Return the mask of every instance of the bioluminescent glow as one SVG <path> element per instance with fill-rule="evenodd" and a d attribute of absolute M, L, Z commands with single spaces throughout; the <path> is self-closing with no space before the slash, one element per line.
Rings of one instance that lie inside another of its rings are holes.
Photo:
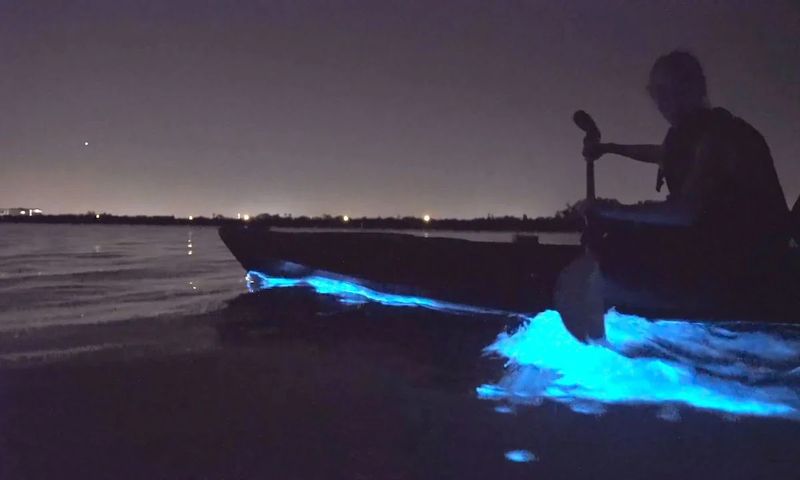
<path fill-rule="evenodd" d="M 504 312 L 448 302 L 440 301 L 423 297 L 380 292 L 364 286 L 353 280 L 336 279 L 320 275 L 312 275 L 300 278 L 273 277 L 256 271 L 251 271 L 246 274 L 250 292 L 274 288 L 293 287 L 310 287 L 320 294 L 336 296 L 340 302 L 347 304 L 362 304 L 368 302 L 374 302 L 389 306 L 408 307 L 419 307 L 444 312 L 464 314 L 503 314 Z"/>
<path fill-rule="evenodd" d="M 536 461 L 537 457 L 532 452 L 525 450 L 513 450 L 505 453 L 504 455 L 506 459 L 513 462 L 522 463 Z"/>
<path fill-rule="evenodd" d="M 507 358 L 507 372 L 498 383 L 481 385 L 475 390 L 480 398 L 497 401 L 497 413 L 513 413 L 513 404 L 538 405 L 547 400 L 568 405 L 573 411 L 585 414 L 602 414 L 609 405 L 652 405 L 660 407 L 659 417 L 670 420 L 680 419 L 679 406 L 689 407 L 726 414 L 800 419 L 800 329 L 789 325 L 769 326 L 754 324 L 711 324 L 681 321 L 652 321 L 612 310 L 606 313 L 606 341 L 589 345 L 578 342 L 566 330 L 557 311 L 545 311 L 533 317 L 523 317 L 524 324 L 513 334 L 503 333 L 484 352 Z M 316 293 L 334 296 L 345 305 L 375 302 L 388 306 L 419 307 L 448 313 L 502 315 L 509 313 L 415 296 L 379 292 L 350 279 L 336 278 L 319 273 L 297 278 L 275 277 L 251 270 L 247 276 L 250 291 L 290 287 L 312 288 Z"/>
<path fill-rule="evenodd" d="M 610 310 L 605 316 L 607 339 L 603 344 L 586 345 L 575 340 L 565 328 L 557 311 L 545 311 L 530 319 L 513 334 L 504 333 L 484 351 L 507 358 L 507 374 L 497 383 L 477 387 L 478 397 L 508 403 L 538 404 L 546 399 L 565 404 L 579 413 L 600 414 L 610 404 L 648 404 L 662 406 L 661 418 L 678 419 L 677 406 L 687 406 L 726 414 L 800 419 L 800 330 L 787 325 L 772 333 L 754 324 L 715 325 L 678 321 L 652 321 Z"/>

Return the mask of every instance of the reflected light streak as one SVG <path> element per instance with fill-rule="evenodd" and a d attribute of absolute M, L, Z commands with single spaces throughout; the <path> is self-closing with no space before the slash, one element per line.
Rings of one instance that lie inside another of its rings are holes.
<path fill-rule="evenodd" d="M 785 324 L 772 333 L 753 329 L 764 329 L 764 325 L 748 324 L 715 325 L 680 321 L 649 321 L 641 317 L 621 314 L 611 309 L 606 315 L 607 340 L 601 344 L 586 345 L 577 341 L 567 332 L 557 311 L 545 311 L 530 319 L 513 334 L 502 333 L 484 352 L 507 358 L 507 372 L 498 383 L 482 385 L 475 390 L 480 398 L 514 404 L 539 404 L 545 399 L 568 405 L 574 412 L 600 415 L 609 404 L 649 404 L 668 409 L 663 418 L 677 418 L 677 406 L 687 406 L 723 414 L 800 419 L 800 331 Z"/>

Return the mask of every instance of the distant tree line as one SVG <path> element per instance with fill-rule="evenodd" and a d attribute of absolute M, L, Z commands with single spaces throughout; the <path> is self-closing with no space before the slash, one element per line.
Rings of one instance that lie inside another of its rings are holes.
<path fill-rule="evenodd" d="M 290 228 L 384 229 L 413 229 L 491 231 L 537 231 L 541 232 L 570 231 L 581 231 L 584 222 L 576 203 L 568 205 L 551 217 L 529 218 L 526 214 L 521 217 L 488 215 L 484 217 L 468 219 L 432 218 L 426 222 L 423 218 L 408 216 L 347 218 L 343 216 L 324 215 L 320 216 L 299 216 L 271 214 L 263 213 L 247 220 L 217 215 L 210 217 L 195 217 L 191 218 L 170 216 L 124 216 L 91 212 L 83 214 L 41 215 L 29 216 L 0 216 L 0 223 L 50 223 L 73 224 L 117 224 L 140 225 L 191 225 L 214 226 L 245 223 L 254 225 Z M 597 199 L 596 203 L 618 205 L 618 201 L 611 199 Z"/>

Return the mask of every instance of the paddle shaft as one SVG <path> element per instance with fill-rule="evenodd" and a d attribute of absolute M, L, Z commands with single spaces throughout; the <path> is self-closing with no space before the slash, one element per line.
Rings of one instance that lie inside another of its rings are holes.
<path fill-rule="evenodd" d="M 598 266 L 587 244 L 583 255 L 573 260 L 559 275 L 554 292 L 554 304 L 562 319 L 563 324 L 573 337 L 581 342 L 586 343 L 593 339 L 602 339 L 605 335 L 605 326 L 604 319 L 605 307 L 599 277 Z M 575 124 L 585 132 L 584 146 L 600 141 L 600 133 L 595 123 L 585 111 L 576 111 L 573 117 Z M 590 203 L 595 200 L 594 158 L 586 155 L 586 202 Z"/>
<path fill-rule="evenodd" d="M 584 144 L 600 142 L 601 134 L 594 121 L 589 114 L 582 110 L 577 110 L 573 116 L 573 121 L 579 128 L 585 132 Z M 595 185 L 594 162 L 597 159 L 585 155 L 586 167 L 586 200 L 591 201 L 595 200 Z"/>

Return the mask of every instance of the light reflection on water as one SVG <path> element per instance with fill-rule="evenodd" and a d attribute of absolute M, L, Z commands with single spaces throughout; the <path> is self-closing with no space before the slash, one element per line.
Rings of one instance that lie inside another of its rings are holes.
<path fill-rule="evenodd" d="M 545 311 L 533 317 L 525 317 L 522 326 L 513 334 L 503 333 L 484 352 L 507 358 L 507 371 L 498 382 L 481 385 L 475 389 L 480 398 L 497 402 L 498 413 L 513 413 L 513 405 L 538 405 L 547 400 L 568 405 L 575 413 L 602 414 L 609 405 L 655 405 L 661 407 L 659 417 L 672 420 L 679 418 L 679 407 L 691 407 L 725 414 L 800 419 L 800 329 L 789 325 L 729 324 L 709 324 L 681 321 L 654 321 L 610 310 L 606 316 L 607 338 L 605 344 L 585 345 L 575 340 L 565 329 L 557 311 Z M 420 307 L 453 313 L 504 314 L 483 309 L 424 298 L 382 293 L 365 287 L 355 282 L 318 276 L 291 278 L 272 277 L 258 272 L 248 272 L 248 285 L 251 290 L 303 286 L 312 288 L 321 294 L 333 295 L 346 303 L 361 303 L 371 301 L 393 306 Z"/>

